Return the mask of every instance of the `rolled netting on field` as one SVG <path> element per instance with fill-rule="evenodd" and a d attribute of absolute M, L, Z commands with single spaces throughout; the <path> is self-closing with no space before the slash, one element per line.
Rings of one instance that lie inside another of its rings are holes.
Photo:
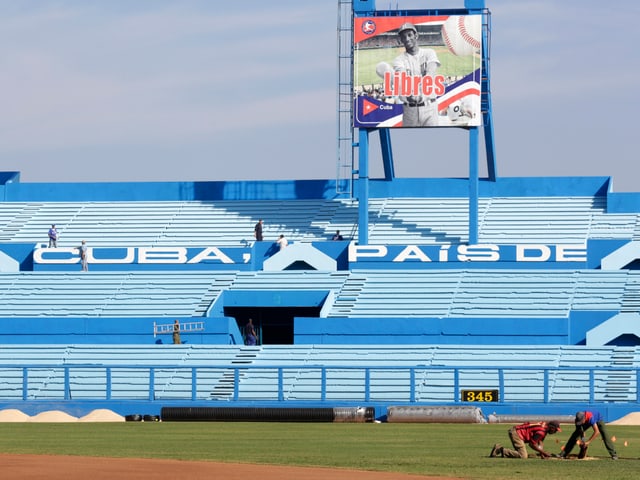
<path fill-rule="evenodd" d="M 266 422 L 270 421 L 279 422 L 357 422 L 373 421 L 374 409 L 361 407 L 347 408 L 264 408 L 243 407 L 162 407 L 161 412 L 161 421 L 257 421 Z"/>

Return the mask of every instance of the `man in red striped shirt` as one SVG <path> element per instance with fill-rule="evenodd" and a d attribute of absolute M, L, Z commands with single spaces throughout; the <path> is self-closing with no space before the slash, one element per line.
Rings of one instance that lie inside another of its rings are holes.
<path fill-rule="evenodd" d="M 512 427 L 508 432 L 511 442 L 515 450 L 506 448 L 499 444 L 495 444 L 490 454 L 490 457 L 523 458 L 524 459 L 528 458 L 527 444 L 543 459 L 553 456 L 543 449 L 543 441 L 547 434 L 554 434 L 561 431 L 559 421 L 552 420 L 548 422 L 543 422 L 532 424 L 528 422 L 518 425 Z"/>

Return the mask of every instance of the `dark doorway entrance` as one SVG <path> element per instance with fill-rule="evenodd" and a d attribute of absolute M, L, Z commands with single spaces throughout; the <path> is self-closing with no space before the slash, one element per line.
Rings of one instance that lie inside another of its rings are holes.
<path fill-rule="evenodd" d="M 320 307 L 224 307 L 224 315 L 228 317 L 234 317 L 242 333 L 250 317 L 252 321 L 258 335 L 259 344 L 265 345 L 272 344 L 294 344 L 294 317 L 319 317 L 320 311 Z"/>

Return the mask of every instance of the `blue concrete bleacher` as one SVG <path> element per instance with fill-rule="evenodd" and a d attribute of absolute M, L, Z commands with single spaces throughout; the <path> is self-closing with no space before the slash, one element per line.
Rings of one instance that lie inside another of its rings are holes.
<path fill-rule="evenodd" d="M 96 272 L 92 274 L 60 272 L 31 272 L 7 273 L 0 275 L 0 317 L 77 316 L 99 317 L 174 316 L 202 316 L 209 304 L 200 305 L 211 290 L 216 278 L 226 279 L 234 275 L 228 273 L 214 274 L 205 271 L 175 272 Z"/>
<path fill-rule="evenodd" d="M 215 273 L 200 271 L 178 272 L 151 271 L 137 272 L 59 273 L 23 272 L 0 275 L 0 317 L 34 317 L 38 316 L 75 317 L 79 316 L 96 317 L 202 316 L 225 288 L 230 291 L 239 290 L 299 290 L 333 291 L 336 297 L 327 309 L 327 317 L 363 318 L 368 317 L 435 317 L 548 318 L 567 317 L 571 311 L 621 311 L 625 303 L 628 283 L 636 284 L 640 278 L 639 272 L 625 270 L 606 272 L 590 271 L 502 270 L 498 276 L 494 270 L 376 270 L 368 271 L 354 270 L 339 272 L 300 271 Z"/>
<path fill-rule="evenodd" d="M 198 246 L 210 245 L 225 246 L 239 246 L 253 240 L 253 227 L 259 218 L 265 218 L 264 238 L 275 240 L 280 233 L 295 241 L 328 240 L 336 229 L 352 230 L 357 217 L 357 209 L 344 200 L 232 201 L 208 202 L 187 201 L 121 202 L 82 202 L 0 203 L 0 242 L 47 243 L 46 234 L 51 224 L 56 224 L 59 232 L 59 246 L 78 246 L 83 238 L 92 246 Z M 330 222 L 334 215 L 339 219 L 336 223 Z"/>
<path fill-rule="evenodd" d="M 46 243 L 46 233 L 51 224 L 56 224 L 60 233 L 59 246 L 78 246 L 83 238 L 94 247 L 193 245 L 241 246 L 253 240 L 253 227 L 258 218 L 265 218 L 265 238 L 274 240 L 282 233 L 290 240 L 306 242 L 328 240 L 337 229 L 349 238 L 357 238 L 358 203 L 342 199 L 319 199 L 315 200 L 160 201 L 80 202 L 0 202 L 0 242 L 18 243 Z M 554 197 L 506 197 L 481 199 L 479 206 L 479 242 L 495 244 L 542 243 L 584 243 L 589 239 L 630 239 L 640 234 L 638 214 L 607 213 L 605 197 L 558 196 Z M 468 198 L 391 198 L 371 199 L 369 241 L 373 244 L 413 244 L 463 243 L 468 241 Z"/>
<path fill-rule="evenodd" d="M 596 310 L 619 311 L 623 305 L 626 284 L 639 276 L 629 271 L 603 272 L 588 271 L 502 270 L 497 274 L 495 270 L 434 270 L 422 271 L 400 270 L 395 271 L 383 270 L 365 271 L 353 270 L 346 282 L 344 292 L 340 290 L 328 317 L 457 317 L 461 316 L 502 318 L 529 317 L 566 317 L 571 310 Z"/>
<path fill-rule="evenodd" d="M 111 379 L 110 395 L 114 399 L 148 399 L 151 367 L 154 375 L 153 390 L 155 399 L 190 399 L 193 368 L 198 379 L 197 398 L 228 400 L 237 389 L 241 400 L 278 400 L 280 395 L 291 401 L 314 400 L 357 401 L 409 402 L 411 393 L 411 368 L 413 372 L 416 401 L 456 401 L 455 383 L 466 389 L 499 389 L 501 370 L 504 380 L 504 402 L 574 402 L 578 399 L 589 399 L 592 393 L 598 401 L 635 401 L 637 397 L 636 379 L 632 371 L 640 366 L 640 352 L 637 347 L 547 347 L 432 346 L 414 345 L 405 347 L 384 345 L 235 347 L 229 346 L 131 346 L 125 347 L 93 345 L 49 348 L 43 347 L 2 346 L 0 399 L 20 398 L 22 394 L 22 377 L 19 365 L 30 365 L 27 397 L 31 399 L 64 399 L 64 367 L 69 368 L 69 395 L 76 399 L 105 398 L 108 367 Z M 278 391 L 279 369 L 283 369 L 283 392 Z M 596 369 L 593 393 L 589 375 L 589 369 Z M 549 389 L 545 390 L 545 370 L 549 371 Z M 327 391 L 322 390 L 322 369 Z M 234 373 L 234 367 L 241 367 L 239 373 Z"/>
<path fill-rule="evenodd" d="M 637 313 L 640 295 L 640 278 L 636 270 L 561 269 L 470 269 L 460 262 L 460 268 L 419 270 L 355 269 L 336 271 L 178 271 L 13 272 L 0 274 L 0 318 L 8 323 L 33 319 L 86 326 L 92 320 L 131 322 L 126 328 L 144 328 L 147 341 L 151 335 L 150 321 L 165 318 L 201 318 L 227 334 L 223 296 L 241 293 L 260 298 L 272 291 L 276 299 L 311 298 L 312 291 L 325 301 L 319 318 L 296 319 L 297 325 L 331 326 L 322 341 L 332 334 L 347 338 L 345 345 L 319 344 L 246 346 L 193 344 L 173 345 L 78 345 L 69 334 L 67 345 L 0 347 L 0 399 L 21 399 L 24 394 L 23 366 L 31 364 L 25 395 L 31 400 L 96 399 L 171 401 L 198 401 L 413 402 L 458 402 L 456 385 L 472 389 L 503 388 L 501 401 L 514 403 L 565 403 L 577 401 L 638 404 L 638 347 L 579 345 L 586 333 L 621 312 Z M 94 247 L 191 246 L 246 246 L 253 241 L 253 227 L 258 218 L 264 218 L 267 242 L 282 233 L 292 242 L 318 242 L 328 240 L 337 229 L 348 239 L 357 239 L 358 204 L 354 201 L 339 198 L 256 200 L 58 201 L 0 202 L 0 244 L 46 244 L 46 231 L 53 222 L 59 226 L 61 246 L 76 246 L 85 238 Z M 542 196 L 497 195 L 479 198 L 479 242 L 494 244 L 583 244 L 595 240 L 630 240 L 640 238 L 640 213 L 610 213 L 605 194 Z M 468 241 L 468 199 L 461 197 L 388 197 L 369 199 L 369 244 L 386 246 L 463 244 Z M 485 330 L 482 342 L 490 343 L 507 328 L 511 339 L 541 337 L 543 330 L 554 330 L 552 344 L 527 345 L 473 344 L 481 328 Z M 442 342 L 417 344 L 414 339 L 383 345 L 374 344 L 373 333 L 385 337 L 420 326 Z M 531 324 L 545 321 L 537 331 L 529 331 Z M 600 344 L 612 339 L 599 334 Z M 457 343 L 465 334 L 472 340 Z"/>

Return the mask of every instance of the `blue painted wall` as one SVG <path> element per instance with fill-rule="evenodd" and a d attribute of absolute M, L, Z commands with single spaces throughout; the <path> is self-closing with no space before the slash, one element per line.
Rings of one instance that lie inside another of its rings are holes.
<path fill-rule="evenodd" d="M 607 209 L 608 213 L 635 213 L 640 212 L 640 193 L 629 193 L 625 192 L 623 193 L 610 193 L 607 198 Z"/>
<path fill-rule="evenodd" d="M 336 180 L 228 181 L 213 182 L 146 182 L 82 183 L 19 183 L 19 175 L 14 172 L 0 172 L 0 201 L 154 201 L 272 200 L 345 198 L 345 195 L 337 195 Z M 495 181 L 479 179 L 479 193 L 480 197 L 507 196 L 584 196 L 607 195 L 610 183 L 610 177 L 502 177 Z M 469 197 L 469 179 L 425 178 L 402 178 L 389 181 L 382 179 L 369 180 L 370 198 L 399 197 Z M 618 208 L 631 208 L 630 205 L 640 205 L 640 197 L 636 194 L 616 194 L 613 198 Z"/>
<path fill-rule="evenodd" d="M 328 291 L 324 290 L 278 290 L 274 284 L 274 290 L 228 290 L 223 293 L 222 302 L 225 307 L 320 307 L 326 299 L 328 295 Z"/>
<path fill-rule="evenodd" d="M 68 183 L 21 183 L 14 181 L 2 185 L 2 200 L 19 202 L 34 201 L 184 201 L 197 200 L 201 201 L 224 200 L 270 200 L 338 198 L 335 180 L 263 181 L 159 182 Z"/>
<path fill-rule="evenodd" d="M 31 318 L 22 318 L 0 319 L 3 331 L 0 342 L 4 344 L 128 344 L 148 345 L 172 343 L 172 334 L 154 335 L 154 321 L 158 324 L 171 324 L 175 318 L 106 318 L 33 317 Z M 176 317 L 182 323 L 204 321 L 204 332 L 181 332 L 181 343 L 190 344 L 242 345 L 244 341 L 234 318 L 224 317 L 211 318 L 205 317 Z"/>
<path fill-rule="evenodd" d="M 425 318 L 296 318 L 294 325 L 295 344 L 376 344 L 390 345 L 407 344 L 488 345 L 578 345 L 585 344 L 586 332 L 617 313 L 604 311 L 591 312 L 587 311 L 577 311 L 570 314 L 568 318 L 471 318 L 467 317 Z"/>
<path fill-rule="evenodd" d="M 295 317 L 294 322 L 294 343 L 298 345 L 323 344 L 347 345 L 351 344 L 406 345 L 413 344 L 482 345 L 578 345 L 585 343 L 586 332 L 617 312 L 582 312 L 572 312 L 569 318 L 380 318 L 311 318 Z M 171 334 L 153 336 L 153 324 L 171 324 L 174 318 L 79 318 L 36 317 L 28 318 L 1 319 L 3 326 L 2 344 L 172 344 Z M 327 294 L 319 291 L 301 292 L 257 292 L 227 292 L 226 306 L 235 307 L 269 306 L 276 307 L 318 306 Z M 217 317 L 179 318 L 181 323 L 203 321 L 205 325 L 204 332 L 182 333 L 180 338 L 184 344 L 241 345 L 243 340 L 235 319 L 230 317 Z"/>

